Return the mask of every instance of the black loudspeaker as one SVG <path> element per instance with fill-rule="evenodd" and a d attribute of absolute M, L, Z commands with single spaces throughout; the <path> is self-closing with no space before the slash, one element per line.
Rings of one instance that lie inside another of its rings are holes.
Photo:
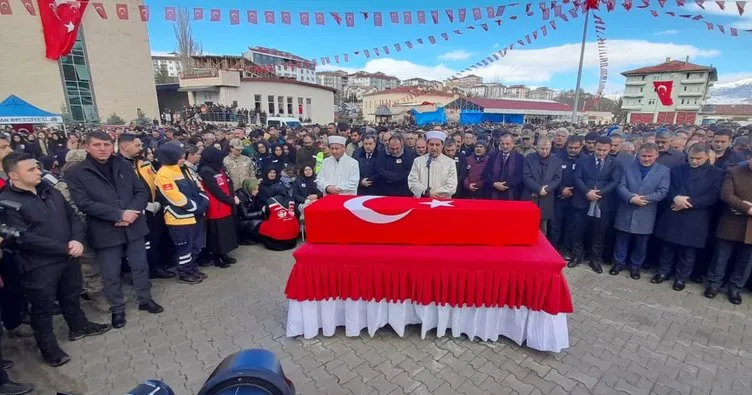
<path fill-rule="evenodd" d="M 295 395 L 294 385 L 285 375 L 279 361 L 272 352 L 260 349 L 252 349 L 238 352 L 224 359 L 212 373 L 197 395 Z"/>

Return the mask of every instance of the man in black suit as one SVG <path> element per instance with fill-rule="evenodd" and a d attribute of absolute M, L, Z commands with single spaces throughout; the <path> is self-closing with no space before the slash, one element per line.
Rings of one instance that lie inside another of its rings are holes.
<path fill-rule="evenodd" d="M 523 185 L 523 165 L 524 157 L 514 149 L 514 143 L 515 139 L 511 133 L 505 132 L 499 139 L 498 149 L 490 158 L 484 172 L 484 183 L 489 192 L 490 199 L 497 200 L 519 200 Z"/>
<path fill-rule="evenodd" d="M 87 217 L 89 244 L 96 252 L 97 260 L 100 266 L 105 295 L 111 307 L 113 327 L 118 328 L 125 326 L 125 300 L 122 289 L 121 268 L 123 253 L 127 256 L 140 309 L 155 314 L 163 312 L 163 308 L 153 300 L 150 291 L 149 271 L 145 247 L 145 237 L 149 231 L 143 213 L 148 201 L 148 193 L 142 182 L 138 179 L 130 164 L 113 154 L 114 146 L 113 141 L 106 132 L 96 131 L 87 135 L 87 158 L 65 172 L 72 199 L 76 205 Z"/>
<path fill-rule="evenodd" d="M 602 269 L 604 243 L 607 232 L 612 231 L 610 227 L 614 214 L 616 206 L 615 190 L 621 179 L 621 168 L 609 154 L 611 147 L 611 141 L 609 137 L 603 136 L 595 140 L 593 155 L 583 155 L 575 164 L 574 180 L 575 192 L 572 201 L 572 206 L 575 211 L 575 229 L 573 237 L 573 259 L 569 262 L 568 267 L 572 268 L 581 264 L 584 259 L 585 236 L 590 226 L 590 233 L 591 249 L 590 264 L 593 271 L 600 274 Z"/>
<path fill-rule="evenodd" d="M 358 195 L 375 195 L 378 188 L 374 183 L 375 169 L 375 165 L 378 157 L 384 153 L 377 151 L 376 135 L 366 135 L 362 140 L 362 147 L 355 149 L 353 158 L 358 161 L 360 173 L 360 183 L 358 187 Z"/>
<path fill-rule="evenodd" d="M 575 192 L 574 183 L 574 175 L 576 167 L 576 163 L 580 158 L 584 143 L 583 137 L 579 136 L 570 136 L 567 140 L 565 145 L 566 149 L 558 155 L 562 162 L 562 179 L 556 192 L 556 200 L 554 213 L 554 217 L 550 223 L 550 231 L 548 235 L 551 242 L 559 251 L 565 259 L 571 260 L 572 236 L 574 228 L 574 209 L 571 204 Z"/>
<path fill-rule="evenodd" d="M 674 137 L 673 132 L 663 129 L 656 131 L 655 142 L 659 149 L 658 158 L 656 162 L 668 167 L 670 169 L 687 163 L 687 157 L 685 153 L 671 148 L 671 143 Z"/>

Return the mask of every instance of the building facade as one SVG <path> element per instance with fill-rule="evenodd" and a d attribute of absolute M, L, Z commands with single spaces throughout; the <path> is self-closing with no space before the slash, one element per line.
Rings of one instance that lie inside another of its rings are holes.
<path fill-rule="evenodd" d="M 627 112 L 627 122 L 632 123 L 691 124 L 697 124 L 700 120 L 699 113 L 709 97 L 710 88 L 717 79 L 717 70 L 713 67 L 703 66 L 690 63 L 688 58 L 683 61 L 672 60 L 668 57 L 665 62 L 659 65 L 640 68 L 623 72 L 622 75 L 626 77 L 623 97 L 622 110 Z M 657 86 L 667 86 L 666 91 L 671 100 L 672 104 L 664 104 L 656 91 Z"/>
<path fill-rule="evenodd" d="M 701 124 L 710 124 L 726 122 L 735 122 L 742 126 L 752 125 L 752 104 L 710 104 L 702 107 L 699 115 Z"/>
<path fill-rule="evenodd" d="M 243 55 L 243 57 L 259 66 L 267 67 L 278 76 L 287 78 L 291 78 L 301 82 L 316 84 L 317 80 L 315 66 L 312 62 L 290 53 L 270 48 L 256 46 L 248 49 Z"/>
<path fill-rule="evenodd" d="M 348 73 L 340 70 L 335 71 L 326 71 L 317 73 L 317 84 L 325 86 L 338 90 L 335 94 L 335 103 L 340 103 L 347 100 L 345 93 L 349 80 Z"/>
<path fill-rule="evenodd" d="M 470 75 L 464 76 L 447 80 L 446 85 L 448 87 L 469 87 L 478 85 L 482 84 L 482 78 L 476 75 Z"/>
<path fill-rule="evenodd" d="M 91 9 L 85 13 L 72 53 L 56 61 L 45 58 L 45 43 L 39 16 L 31 16 L 21 7 L 11 15 L 3 15 L 0 30 L 0 41 L 13 44 L 12 58 L 7 58 L 0 70 L 0 98 L 15 94 L 32 104 L 45 110 L 57 113 L 67 111 L 75 122 L 88 123 L 106 120 L 110 114 L 116 114 L 127 121 L 135 120 L 139 112 L 150 118 L 159 117 L 147 25 L 138 18 L 141 0 L 122 0 L 129 7 L 130 20 L 104 20 Z"/>
<path fill-rule="evenodd" d="M 523 85 L 513 85 L 506 88 L 504 96 L 508 98 L 523 99 L 527 99 L 530 92 L 530 89 Z"/>
<path fill-rule="evenodd" d="M 422 79 L 424 78 L 410 78 L 412 79 L 402 80 L 400 83 L 401 86 L 424 86 L 429 87 L 433 89 L 441 90 L 444 85 L 441 81 Z"/>
<path fill-rule="evenodd" d="M 155 75 L 165 69 L 167 76 L 177 78 L 179 74 L 183 69 L 181 62 L 179 60 L 179 55 L 176 53 L 158 53 L 152 52 L 152 64 Z"/>
<path fill-rule="evenodd" d="M 373 87 L 380 91 L 391 89 L 398 87 L 400 82 L 398 78 L 379 72 L 375 73 L 371 73 L 360 71 L 348 76 L 350 86 L 351 85 L 369 87 Z"/>
<path fill-rule="evenodd" d="M 550 89 L 546 87 L 538 87 L 540 88 L 533 89 L 528 92 L 527 97 L 528 99 L 537 100 L 552 100 L 557 96 L 557 91 Z"/>
<path fill-rule="evenodd" d="M 309 119 L 315 123 L 323 124 L 334 121 L 334 97 L 335 89 L 319 85 L 283 78 L 262 78 L 248 77 L 248 72 L 241 70 L 232 70 L 216 69 L 206 74 L 194 73 L 189 75 L 183 74 L 179 81 L 181 91 L 187 92 L 190 105 L 199 105 L 207 103 L 219 104 L 263 112 L 269 116 L 290 117 L 299 118 L 305 120 Z"/>

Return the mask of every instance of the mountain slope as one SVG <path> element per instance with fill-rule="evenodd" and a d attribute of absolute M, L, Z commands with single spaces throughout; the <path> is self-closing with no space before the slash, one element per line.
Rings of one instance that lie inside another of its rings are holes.
<path fill-rule="evenodd" d="M 707 104 L 752 104 L 752 78 L 749 78 L 722 84 L 717 84 L 711 88 L 710 97 Z"/>

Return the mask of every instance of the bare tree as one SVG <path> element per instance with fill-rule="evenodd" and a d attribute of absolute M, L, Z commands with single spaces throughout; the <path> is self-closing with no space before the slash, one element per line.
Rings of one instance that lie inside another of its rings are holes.
<path fill-rule="evenodd" d="M 173 24 L 173 29 L 177 44 L 177 51 L 183 71 L 187 71 L 193 68 L 194 64 L 192 56 L 197 55 L 201 55 L 203 52 L 202 44 L 195 38 L 192 31 L 190 15 L 186 8 L 179 8 L 177 11 L 176 20 Z"/>

